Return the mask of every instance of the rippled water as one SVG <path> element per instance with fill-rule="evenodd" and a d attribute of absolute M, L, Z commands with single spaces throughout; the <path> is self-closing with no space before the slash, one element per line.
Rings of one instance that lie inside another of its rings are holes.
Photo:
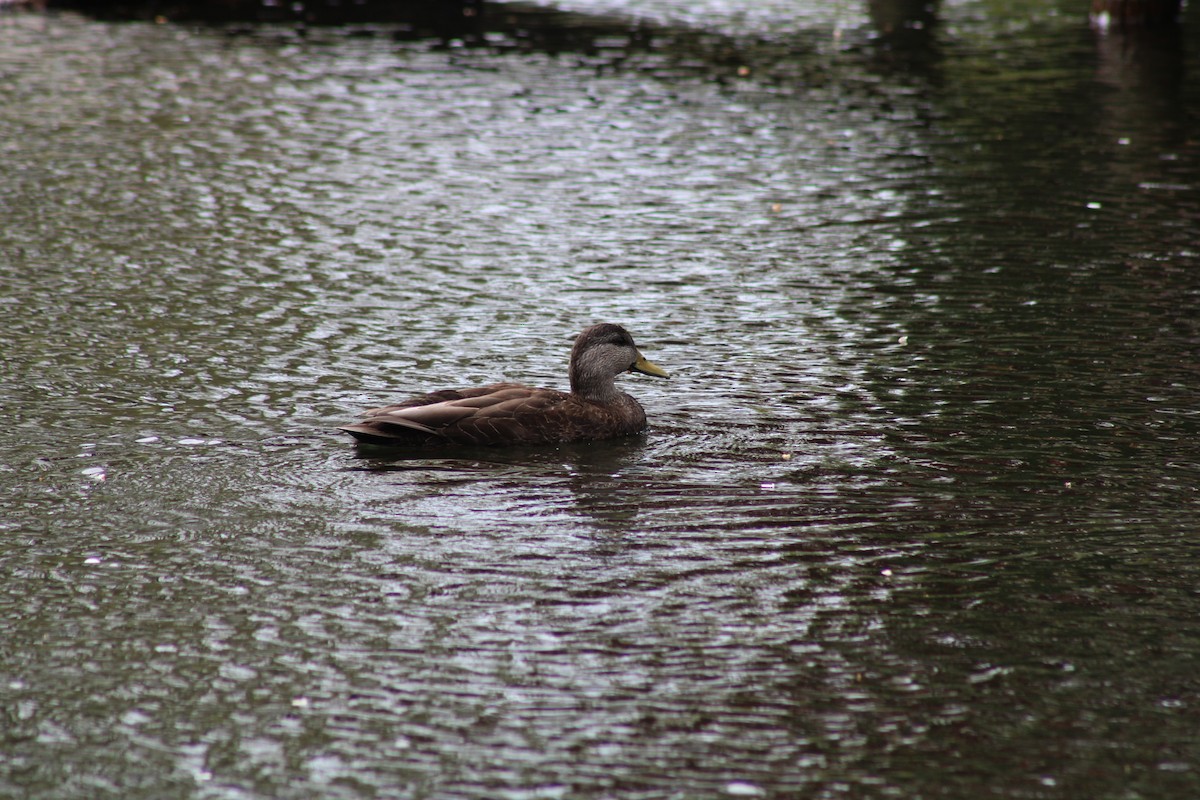
<path fill-rule="evenodd" d="M 931 49 L 909 54 L 874 40 L 865 15 L 846 3 L 779 23 L 792 37 L 746 35 L 774 5 L 740 16 L 690 5 L 689 27 L 621 37 L 621 23 L 527 11 L 497 21 L 485 47 L 393 39 L 388 30 L 219 29 L 97 22 L 71 15 L 0 14 L 0 570 L 0 797 L 499 797 L 1193 797 L 1200 788 L 1197 593 L 1200 211 L 1194 30 L 1176 39 L 1098 39 L 1073 15 L 967 3 L 946 8 Z M 362 457 L 332 429 L 365 408 L 425 389 L 511 379 L 561 387 L 572 335 L 595 320 L 620 321 L 674 380 L 622 379 L 652 419 L 645 436 L 587 446 Z"/>

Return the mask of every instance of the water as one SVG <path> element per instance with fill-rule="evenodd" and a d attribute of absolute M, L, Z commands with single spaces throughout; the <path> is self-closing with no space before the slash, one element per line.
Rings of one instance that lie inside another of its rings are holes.
<path fill-rule="evenodd" d="M 1194 29 L 1164 40 L 1096 39 L 1071 11 L 962 4 L 945 9 L 931 49 L 909 54 L 876 42 L 864 14 L 845 4 L 787 19 L 697 6 L 646 50 L 625 22 L 577 17 L 564 41 L 550 12 L 524 12 L 480 49 L 392 39 L 387 30 L 247 31 L 93 21 L 68 14 L 0 16 L 0 304 L 0 568 L 0 796 L 44 798 L 573 797 L 1182 797 L 1199 790 L 1197 492 L 1198 96 L 1183 67 L 1197 50 Z M 509 379 L 562 387 L 571 336 L 598 320 L 622 322 L 673 381 L 624 377 L 653 423 L 642 438 L 559 448 L 369 457 L 331 430 L 365 408 L 426 389 Z M 679 10 L 662 3 L 648 17 L 673 20 Z"/>

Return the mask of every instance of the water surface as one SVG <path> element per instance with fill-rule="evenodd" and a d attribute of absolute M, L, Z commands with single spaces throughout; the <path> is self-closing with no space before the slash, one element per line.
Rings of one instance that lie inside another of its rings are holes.
<path fill-rule="evenodd" d="M 864 12 L 845 4 L 787 19 L 694 6 L 684 24 L 621 38 L 611 21 L 524 11 L 492 31 L 487 47 L 395 39 L 388 29 L 248 30 L 98 22 L 68 14 L 0 16 L 0 304 L 0 569 L 0 796 L 52 798 L 563 797 L 1195 797 L 1198 763 L 1197 374 L 1200 210 L 1194 32 L 1160 40 L 1098 38 L 1065 8 L 1028 17 L 971 2 L 946 9 L 929 48 L 906 53 L 876 39 Z M 571 447 L 382 456 L 358 453 L 332 430 L 364 408 L 426 389 L 511 379 L 562 387 L 572 335 L 596 320 L 622 322 L 673 381 L 624 377 L 653 423 L 643 437 Z M 679 20 L 669 3 L 648 18 Z"/>

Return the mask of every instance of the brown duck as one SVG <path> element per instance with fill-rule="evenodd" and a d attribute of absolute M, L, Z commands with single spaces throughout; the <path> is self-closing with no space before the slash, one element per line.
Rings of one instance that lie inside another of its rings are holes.
<path fill-rule="evenodd" d="M 667 378 L 669 374 L 643 357 L 629 333 L 619 325 L 604 322 L 585 329 L 575 340 L 569 365 L 570 393 L 506 382 L 459 390 L 440 390 L 396 404 L 366 411 L 362 422 L 339 427 L 360 443 L 401 447 L 452 443 L 487 446 L 552 443 L 606 439 L 637 433 L 646 427 L 645 409 L 632 397 L 616 388 L 615 377 L 626 371 Z"/>

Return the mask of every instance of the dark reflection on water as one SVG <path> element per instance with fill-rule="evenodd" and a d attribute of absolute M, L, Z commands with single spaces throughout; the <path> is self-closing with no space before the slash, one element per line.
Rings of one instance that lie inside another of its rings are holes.
<path fill-rule="evenodd" d="M 1062 13 L 1004 26 L 972 7 L 942 10 L 932 58 L 905 57 L 860 21 L 807 22 L 790 55 L 782 38 L 661 29 L 670 47 L 536 48 L 503 41 L 473 49 L 323 31 L 304 39 L 275 28 L 252 35 L 30 15 L 0 16 L 0 204 L 0 399 L 5 425 L 0 433 L 0 795 L 48 797 L 964 797 L 1190 797 L 1196 793 L 1197 615 L 1197 252 L 1196 90 L 1182 77 L 1193 34 L 1147 51 L 1143 40 L 1099 39 Z M 646 436 L 587 446 L 392 456 L 356 451 L 331 430 L 364 408 L 419 390 L 507 379 L 562 386 L 572 334 L 601 318 L 624 322 L 673 382 L 622 378 L 652 417 Z"/>

